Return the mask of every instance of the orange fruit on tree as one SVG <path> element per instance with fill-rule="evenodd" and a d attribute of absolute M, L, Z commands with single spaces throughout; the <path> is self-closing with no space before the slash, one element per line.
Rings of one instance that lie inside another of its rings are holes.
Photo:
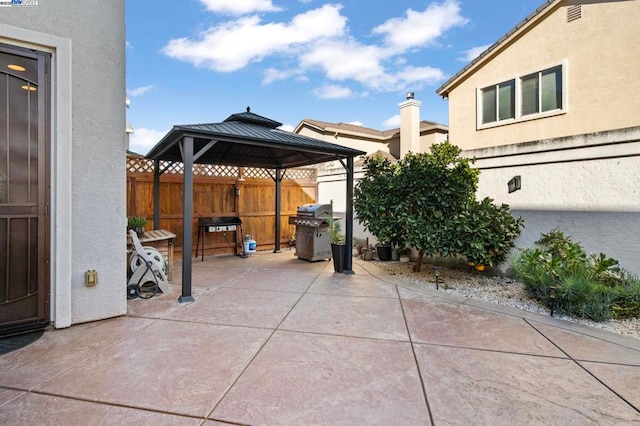
<path fill-rule="evenodd" d="M 481 272 L 485 270 L 485 266 L 481 264 L 477 265 L 475 267 L 476 270 Z"/>

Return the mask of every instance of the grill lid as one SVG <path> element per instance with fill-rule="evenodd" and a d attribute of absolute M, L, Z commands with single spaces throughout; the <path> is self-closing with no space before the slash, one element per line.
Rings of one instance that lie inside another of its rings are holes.
<path fill-rule="evenodd" d="M 331 204 L 306 204 L 298 207 L 297 214 L 300 217 L 308 217 L 313 218 L 328 217 L 332 217 L 332 208 Z"/>

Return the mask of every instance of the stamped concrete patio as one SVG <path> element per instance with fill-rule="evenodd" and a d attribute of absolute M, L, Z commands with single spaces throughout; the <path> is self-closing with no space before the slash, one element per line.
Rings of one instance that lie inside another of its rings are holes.
<path fill-rule="evenodd" d="M 128 316 L 51 331 L 25 348 L 0 356 L 0 425 L 91 425 L 95 424 L 212 425 L 221 424 L 326 425 L 556 424 L 571 425 L 640 424 L 640 340 L 529 313 L 452 296 L 396 280 L 368 262 L 354 261 L 355 275 L 334 274 L 331 262 L 309 263 L 295 258 L 292 250 L 277 254 L 260 252 L 246 259 L 230 256 L 193 261 L 193 303 L 179 304 L 176 300 L 181 291 L 179 281 L 172 284 L 173 294 L 128 301 Z"/>

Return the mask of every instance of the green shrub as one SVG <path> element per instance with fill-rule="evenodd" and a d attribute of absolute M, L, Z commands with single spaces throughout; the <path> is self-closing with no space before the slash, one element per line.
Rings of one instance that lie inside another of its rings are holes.
<path fill-rule="evenodd" d="M 130 229 L 143 228 L 145 227 L 147 223 L 147 219 L 143 216 L 130 216 L 132 217 L 128 217 L 127 224 L 128 228 Z"/>
<path fill-rule="evenodd" d="M 595 255 L 586 253 L 580 244 L 574 242 L 556 228 L 536 241 L 537 247 L 525 249 L 511 262 L 511 272 L 523 282 L 529 295 L 549 306 L 553 304 L 555 309 L 563 314 L 600 321 L 610 318 L 640 317 L 640 281 L 619 266 L 617 260 L 607 257 L 603 254 Z M 555 290 L 555 299 L 551 296 Z"/>
<path fill-rule="evenodd" d="M 461 245 L 460 254 L 466 256 L 469 262 L 478 265 L 496 266 L 504 262 L 508 253 L 514 247 L 515 239 L 520 235 L 520 230 L 524 225 L 524 221 L 521 217 L 513 218 L 508 205 L 504 204 L 498 206 L 494 204 L 492 199 L 488 197 L 479 202 L 471 201 L 466 211 L 466 231 L 461 234 L 460 241 Z"/>
<path fill-rule="evenodd" d="M 623 284 L 617 286 L 612 289 L 611 305 L 612 317 L 617 319 L 630 318 L 636 318 L 640 317 L 640 280 L 636 277 L 627 279 Z"/>

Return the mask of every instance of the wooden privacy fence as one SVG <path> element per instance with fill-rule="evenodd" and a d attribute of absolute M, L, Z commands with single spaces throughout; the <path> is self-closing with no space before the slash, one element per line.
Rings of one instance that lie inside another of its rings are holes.
<path fill-rule="evenodd" d="M 193 171 L 193 201 L 192 242 L 197 243 L 198 218 L 234 216 L 241 217 L 243 234 L 250 234 L 257 243 L 258 249 L 273 249 L 275 239 L 275 191 L 274 170 L 195 164 Z M 295 227 L 288 224 L 288 216 L 295 216 L 299 205 L 314 203 L 317 198 L 317 174 L 314 168 L 287 169 L 282 182 L 281 234 L 281 244 L 288 245 L 295 231 Z M 168 169 L 160 176 L 160 222 L 158 228 L 168 230 L 176 234 L 175 252 L 182 253 L 183 231 L 182 209 L 183 197 L 183 163 L 161 163 L 161 167 Z M 127 216 L 144 216 L 149 220 L 146 230 L 154 229 L 153 218 L 153 161 L 138 156 L 127 155 Z M 205 233 L 205 254 L 234 253 L 235 244 L 233 232 L 221 233 Z M 240 245 L 242 237 L 238 232 L 237 238 Z"/>

